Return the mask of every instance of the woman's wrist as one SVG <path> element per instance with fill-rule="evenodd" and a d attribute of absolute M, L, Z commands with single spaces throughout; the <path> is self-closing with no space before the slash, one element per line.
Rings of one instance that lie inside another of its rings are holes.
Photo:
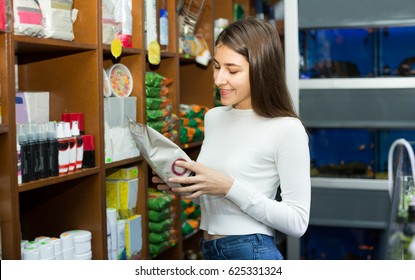
<path fill-rule="evenodd" d="M 226 196 L 229 192 L 231 189 L 234 182 L 234 179 L 230 177 L 227 177 L 225 184 L 224 193 L 223 195 Z"/>

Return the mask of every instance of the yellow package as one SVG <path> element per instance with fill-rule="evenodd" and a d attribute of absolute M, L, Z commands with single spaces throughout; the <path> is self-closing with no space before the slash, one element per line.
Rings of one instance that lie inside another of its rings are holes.
<path fill-rule="evenodd" d="M 133 166 L 129 167 L 116 169 L 114 172 L 109 173 L 106 177 L 106 179 L 116 179 L 129 180 L 134 179 L 138 177 L 138 167 L 136 166 Z"/>
<path fill-rule="evenodd" d="M 136 209 L 138 194 L 138 178 L 130 180 L 124 181 L 119 181 L 119 193 L 120 201 L 119 214 L 121 219 L 127 219 L 136 214 Z"/>

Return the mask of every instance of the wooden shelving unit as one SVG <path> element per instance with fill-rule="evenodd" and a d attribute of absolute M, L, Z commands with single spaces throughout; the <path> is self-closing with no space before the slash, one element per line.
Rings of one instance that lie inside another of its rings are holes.
<path fill-rule="evenodd" d="M 102 43 L 101 8 L 101 0 L 74 0 L 74 8 L 79 11 L 77 20 L 74 24 L 74 42 L 14 35 L 10 33 L 0 33 L 0 75 L 2 114 L 3 121 L 0 127 L 0 153 L 3 159 L 0 163 L 0 218 L 1 222 L 3 259 L 21 259 L 20 240 L 25 239 L 31 240 L 40 235 L 57 236 L 66 230 L 78 228 L 91 231 L 93 259 L 108 259 L 107 246 L 105 176 L 108 169 L 136 165 L 139 171 L 139 194 L 136 211 L 143 216 L 143 259 L 151 259 L 148 249 L 147 208 L 147 189 L 152 186 L 149 180 L 149 168 L 141 156 L 116 162 L 105 164 L 104 140 L 103 85 L 103 68 L 107 68 L 116 63 L 126 64 L 133 76 L 134 88 L 131 96 L 137 97 L 137 122 L 145 122 L 145 72 L 151 70 L 174 80 L 170 93 L 173 100 L 174 111 L 178 116 L 180 103 L 197 104 L 212 107 L 214 103 L 212 71 L 211 63 L 208 67 L 201 67 L 195 63 L 195 59 L 180 53 L 178 45 L 178 16 L 176 12 L 177 0 L 166 1 L 169 17 L 169 45 L 167 50 L 162 53 L 162 61 L 158 67 L 150 66 L 146 58 L 147 52 L 144 47 L 144 0 L 132 0 L 133 30 L 133 48 L 123 48 L 122 56 L 115 60 L 111 55 L 109 46 Z M 18 66 L 19 91 L 50 91 L 50 120 L 60 120 L 63 112 L 84 112 L 85 132 L 95 136 L 95 167 L 75 172 L 71 174 L 39 180 L 22 184 L 17 183 L 16 135 L 15 108 L 15 67 L 16 62 Z M 206 0 L 198 27 L 205 37 L 213 54 L 213 24 L 215 18 L 222 17 L 232 18 L 232 3 L 243 2 L 249 8 L 249 1 L 216 0 Z M 194 233 L 188 240 L 180 237 L 177 244 L 155 258 L 161 259 L 181 259 L 183 255 L 183 248 L 188 248 L 198 234 Z M 188 144 L 184 147 L 194 159 L 197 155 L 201 142 Z M 180 201 L 178 200 L 177 211 L 180 218 Z M 226 10 L 222 10 L 223 5 L 228 6 Z M 181 230 L 179 222 L 177 230 Z"/>

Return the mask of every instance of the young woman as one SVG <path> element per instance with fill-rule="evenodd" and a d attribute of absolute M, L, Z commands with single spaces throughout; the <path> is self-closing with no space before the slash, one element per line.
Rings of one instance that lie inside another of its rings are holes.
<path fill-rule="evenodd" d="M 307 228 L 309 220 L 310 198 L 310 162 L 307 132 L 296 114 L 286 85 L 282 47 L 276 30 L 269 24 L 261 20 L 252 18 L 231 23 L 218 37 L 215 44 L 214 69 L 214 81 L 220 92 L 222 106 L 209 110 L 205 117 L 205 137 L 197 162 L 182 162 L 177 165 L 195 172 L 195 176 L 185 178 L 181 177 L 173 177 L 169 181 L 189 185 L 184 187 L 171 189 L 175 193 L 187 193 L 186 197 L 193 199 L 200 204 L 202 213 L 200 228 L 204 233 L 201 242 L 204 259 L 283 259 L 282 255 L 273 241 L 274 229 L 288 235 L 299 237 L 303 235 Z M 158 177 L 154 177 L 153 182 L 157 183 L 160 190 L 169 189 Z M 282 201 L 276 201 L 276 195 L 280 186 Z"/>

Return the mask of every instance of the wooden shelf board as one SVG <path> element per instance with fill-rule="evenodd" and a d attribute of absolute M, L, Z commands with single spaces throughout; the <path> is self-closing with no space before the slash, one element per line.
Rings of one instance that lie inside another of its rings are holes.
<path fill-rule="evenodd" d="M 71 173 L 64 175 L 42 179 L 21 184 L 18 186 L 19 192 L 23 192 L 31 190 L 40 188 L 51 185 L 69 181 L 75 179 L 99 173 L 100 169 L 97 167 L 93 168 L 83 169 L 82 170 Z"/>
<path fill-rule="evenodd" d="M 55 39 L 41 38 L 26 36 L 14 35 L 15 49 L 16 54 L 36 54 L 66 53 L 70 53 L 82 51 L 91 50 L 97 49 L 97 46 L 93 44 L 78 43 L 70 41 L 61 40 Z"/>
<path fill-rule="evenodd" d="M 185 149 L 197 147 L 201 146 L 203 141 L 197 141 L 195 142 L 188 143 L 182 144 L 180 145 L 182 149 Z"/>
<path fill-rule="evenodd" d="M 143 50 L 135 48 L 126 48 L 124 47 L 122 48 L 121 57 L 124 56 L 130 55 L 141 54 L 143 53 Z M 103 45 L 103 51 L 104 55 L 112 55 L 111 52 L 111 46 L 109 45 Z"/>
<path fill-rule="evenodd" d="M 141 156 L 137 156 L 139 157 L 135 157 L 119 161 L 109 163 L 105 164 L 105 168 L 107 169 L 114 168 L 126 165 L 143 161 L 145 159 Z"/>

